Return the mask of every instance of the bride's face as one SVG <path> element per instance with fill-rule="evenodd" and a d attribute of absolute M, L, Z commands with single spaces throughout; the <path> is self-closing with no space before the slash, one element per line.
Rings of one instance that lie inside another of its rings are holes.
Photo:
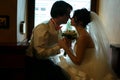
<path fill-rule="evenodd" d="M 73 16 L 71 19 L 71 25 L 76 28 L 78 25 L 75 21 L 75 18 Z"/>
<path fill-rule="evenodd" d="M 73 17 L 71 19 L 71 25 L 74 26 L 75 26 L 75 21 Z"/>

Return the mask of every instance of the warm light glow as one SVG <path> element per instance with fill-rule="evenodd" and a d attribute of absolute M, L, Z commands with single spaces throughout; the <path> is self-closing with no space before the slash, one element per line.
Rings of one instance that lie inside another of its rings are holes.
<path fill-rule="evenodd" d="M 35 20 L 34 24 L 35 23 L 34 27 L 35 26 L 42 22 L 50 19 L 50 10 L 54 2 L 58 0 L 35 0 L 35 18 L 34 22 Z M 88 9 L 89 11 L 90 9 L 90 4 L 91 0 L 74 0 L 76 1 L 72 0 L 63 0 L 65 1 L 72 5 L 73 7 L 73 11 L 71 13 L 71 17 L 72 15 L 74 10 L 83 8 L 84 7 Z M 63 31 L 66 29 L 62 28 Z M 65 26 L 67 25 L 63 25 L 61 26 Z"/>

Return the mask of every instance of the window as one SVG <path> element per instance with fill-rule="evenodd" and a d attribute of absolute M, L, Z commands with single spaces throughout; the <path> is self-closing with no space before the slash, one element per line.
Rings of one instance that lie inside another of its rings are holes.
<path fill-rule="evenodd" d="M 39 23 L 50 18 L 50 15 L 49 17 L 48 13 L 53 2 L 57 1 L 55 0 L 28 0 L 28 12 L 27 17 L 28 15 L 27 20 L 27 37 L 29 41 L 32 31 L 32 29 Z M 69 3 L 73 6 L 73 10 L 77 9 L 78 8 L 86 7 L 88 9 L 93 11 L 97 13 L 98 11 L 98 5 L 99 7 L 98 2 L 100 0 L 74 0 L 76 1 L 72 0 L 64 0 Z M 39 14 L 41 10 L 42 14 Z M 44 15 L 46 17 L 43 18 Z M 47 15 L 48 16 L 45 15 L 46 13 Z M 41 4 L 42 2 L 42 6 Z M 40 17 L 41 15 L 42 17 Z M 41 19 L 42 18 L 44 19 Z"/>
<path fill-rule="evenodd" d="M 50 13 L 49 15 L 50 11 L 50 10 L 53 4 L 56 0 L 35 0 L 35 13 L 34 17 L 35 15 L 34 22 L 35 23 L 34 26 L 35 26 L 40 23 L 46 20 L 49 20 L 50 18 Z M 90 4 L 91 0 L 75 0 L 77 1 L 69 0 L 64 0 L 66 1 L 72 5 L 73 6 L 73 10 L 83 8 L 84 7 L 88 9 L 89 11 L 90 9 Z"/>
<path fill-rule="evenodd" d="M 55 1 L 58 1 L 56 0 L 35 0 L 35 8 L 34 23 L 34 27 L 38 25 L 38 24 L 42 22 L 50 19 L 51 18 L 50 15 L 50 11 L 52 6 Z M 72 5 L 73 7 L 73 11 L 71 13 L 72 16 L 74 10 L 83 8 L 84 7 L 88 9 L 89 10 L 90 10 L 91 0 L 75 0 L 77 1 L 71 0 L 63 0 L 65 1 Z M 65 29 L 65 27 L 62 27 L 63 32 Z M 67 26 L 65 24 L 61 26 Z M 72 28 L 74 28 L 73 26 Z"/>

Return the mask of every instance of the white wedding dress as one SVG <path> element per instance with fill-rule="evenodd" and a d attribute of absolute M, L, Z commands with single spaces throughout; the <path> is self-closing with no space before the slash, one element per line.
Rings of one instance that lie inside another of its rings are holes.
<path fill-rule="evenodd" d="M 73 63 L 72 62 L 67 55 L 66 57 L 64 56 L 60 56 L 60 62 L 57 64 L 60 66 L 66 71 L 67 71 L 70 76 L 71 76 L 71 80 L 116 80 L 115 75 L 114 77 L 114 73 L 112 73 L 112 71 L 108 66 L 108 65 L 101 60 L 97 59 L 96 54 L 96 52 L 94 48 L 91 48 L 87 50 L 85 55 L 84 59 L 80 65 L 76 65 Z"/>
<path fill-rule="evenodd" d="M 112 64 L 108 61 L 110 61 L 108 56 L 110 55 L 109 52 L 109 41 L 106 36 L 103 26 L 99 18 L 96 13 L 92 12 L 91 11 L 91 16 L 92 22 L 88 24 L 89 28 L 88 31 L 92 38 L 94 42 L 95 46 L 95 48 L 89 48 L 86 50 L 84 58 L 81 64 L 79 65 L 75 65 L 67 55 L 65 56 L 62 55 L 58 58 L 60 58 L 60 62 L 59 60 L 58 65 L 62 67 L 65 71 L 67 71 L 70 76 L 71 76 L 71 80 L 117 80 L 116 77 L 116 76 L 112 70 L 110 65 Z M 75 53 L 76 46 L 72 49 Z M 78 44 L 74 44 L 76 45 Z"/>

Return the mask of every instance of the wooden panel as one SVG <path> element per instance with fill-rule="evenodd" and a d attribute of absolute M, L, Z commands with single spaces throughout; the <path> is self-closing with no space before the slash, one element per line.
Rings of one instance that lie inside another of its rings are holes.
<path fill-rule="evenodd" d="M 120 79 L 120 44 L 114 44 L 116 45 L 111 45 L 112 51 L 112 67 L 114 71 Z"/>
<path fill-rule="evenodd" d="M 27 47 L 28 46 L 0 46 L 0 80 L 4 80 L 2 79 L 6 80 L 10 80 L 8 79 L 13 80 L 24 80 L 24 79 L 25 75 L 24 77 L 25 71 L 24 72 L 25 68 L 25 62 L 24 58 L 25 60 L 25 55 Z"/>

